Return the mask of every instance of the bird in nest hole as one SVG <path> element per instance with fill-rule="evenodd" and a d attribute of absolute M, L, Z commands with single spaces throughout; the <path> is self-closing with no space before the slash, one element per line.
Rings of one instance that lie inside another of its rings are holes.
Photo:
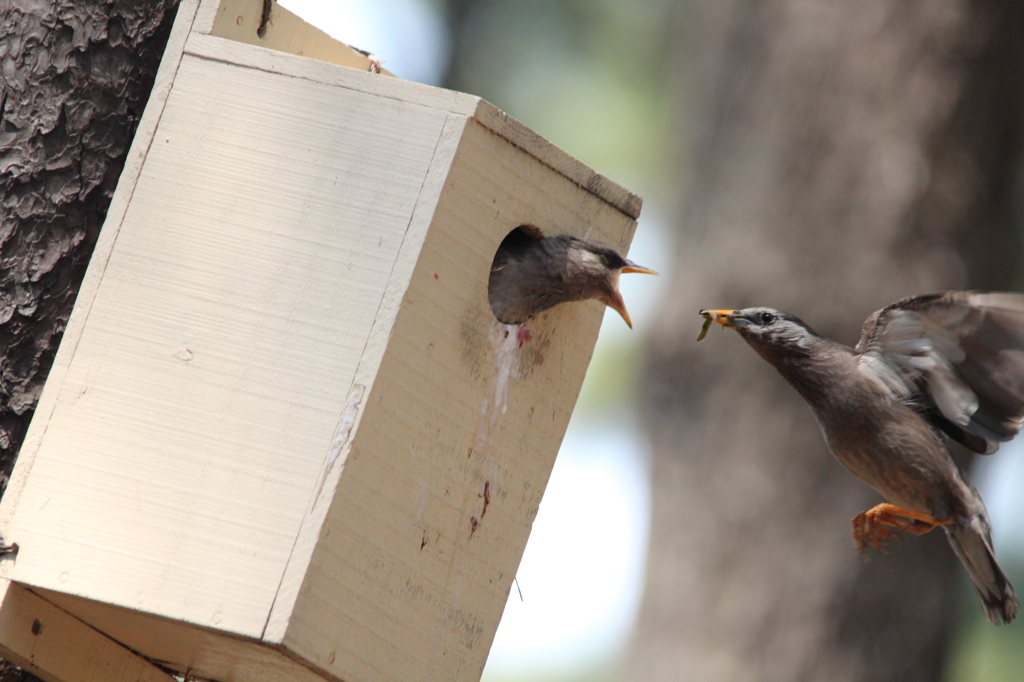
<path fill-rule="evenodd" d="M 613 248 L 598 241 L 563 235 L 544 237 L 537 228 L 522 226 L 511 231 L 498 248 L 491 267 L 488 292 L 490 306 L 496 318 L 504 324 L 521 324 L 536 315 L 561 303 L 597 299 L 619 313 L 628 326 L 632 329 L 632 322 L 619 289 L 619 278 L 622 273 L 657 274 L 654 270 L 640 266 L 623 257 Z"/>

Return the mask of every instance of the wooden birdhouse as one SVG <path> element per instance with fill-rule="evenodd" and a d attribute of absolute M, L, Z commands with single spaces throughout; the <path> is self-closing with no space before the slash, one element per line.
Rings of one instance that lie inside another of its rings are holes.
<path fill-rule="evenodd" d="M 595 343 L 604 307 L 596 302 L 558 306 L 520 327 L 499 324 L 488 307 L 488 272 L 499 242 L 518 225 L 587 236 L 627 249 L 641 199 L 595 173 L 480 98 L 372 73 L 369 61 L 275 5 L 266 35 L 257 37 L 261 0 L 183 0 L 152 94 L 0 512 L 0 531 L 21 550 L 1 563 L 0 652 L 55 680 L 170 680 L 169 670 L 223 682 L 249 680 L 478 680 Z"/>

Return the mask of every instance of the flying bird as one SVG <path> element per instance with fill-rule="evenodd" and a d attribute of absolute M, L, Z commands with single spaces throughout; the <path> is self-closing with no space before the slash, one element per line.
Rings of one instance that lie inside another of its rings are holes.
<path fill-rule="evenodd" d="M 870 545 L 877 549 L 898 530 L 921 534 L 942 526 L 954 551 L 969 574 L 989 620 L 996 625 L 1013 621 L 1018 609 L 1018 598 L 995 558 L 988 515 L 980 495 L 953 460 L 947 447 L 949 437 L 978 454 L 990 454 L 1018 433 L 1024 419 L 1024 296 L 1006 293 L 947 292 L 908 298 L 884 307 L 867 318 L 855 349 L 824 338 L 792 314 L 761 307 L 738 310 L 701 310 L 706 326 L 715 321 L 736 331 L 763 358 L 776 368 L 811 406 L 831 451 L 843 465 L 889 500 L 853 518 L 852 533 L 857 552 Z"/>
<path fill-rule="evenodd" d="M 500 245 L 492 264 L 489 279 L 489 302 L 496 318 L 504 324 L 519 324 L 560 303 L 597 299 L 619 313 L 628 326 L 633 327 L 618 286 L 621 273 L 658 274 L 653 270 L 640 266 L 621 256 L 616 250 L 601 242 L 564 235 L 544 237 L 534 228 L 524 227 L 514 229 Z"/>

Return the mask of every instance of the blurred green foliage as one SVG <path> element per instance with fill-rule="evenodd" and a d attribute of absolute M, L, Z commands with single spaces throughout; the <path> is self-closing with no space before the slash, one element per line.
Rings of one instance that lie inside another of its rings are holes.
<path fill-rule="evenodd" d="M 626 3 L 610 0 L 451 0 L 447 7 L 452 29 L 452 59 L 445 85 L 485 97 L 591 167 L 627 185 L 638 182 L 652 190 L 665 175 L 672 145 L 666 145 L 668 112 L 673 109 L 675 90 L 672 77 L 669 28 L 675 5 L 663 0 L 638 0 Z"/>
<path fill-rule="evenodd" d="M 627 340 L 623 342 L 604 342 L 596 349 L 576 406 L 576 415 L 588 419 L 597 419 L 606 420 L 631 409 L 635 402 L 640 359 L 640 349 L 638 343 Z"/>

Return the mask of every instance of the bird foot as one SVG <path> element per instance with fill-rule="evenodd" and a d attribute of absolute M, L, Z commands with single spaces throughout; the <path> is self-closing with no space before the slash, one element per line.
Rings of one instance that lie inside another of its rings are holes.
<path fill-rule="evenodd" d="M 937 526 L 944 525 L 950 520 L 938 520 L 928 515 L 907 510 L 888 503 L 882 503 L 852 519 L 852 535 L 855 548 L 858 553 L 864 552 L 869 544 L 877 551 L 884 552 L 883 542 L 896 535 L 896 529 L 920 535 L 929 532 Z"/>

